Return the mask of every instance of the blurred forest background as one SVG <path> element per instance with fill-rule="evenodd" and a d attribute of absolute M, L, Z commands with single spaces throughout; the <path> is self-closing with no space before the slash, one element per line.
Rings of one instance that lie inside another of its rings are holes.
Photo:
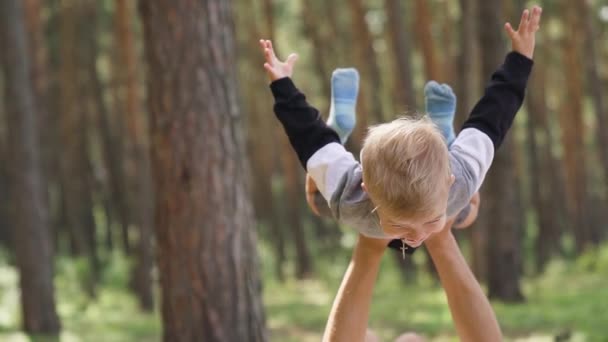
<path fill-rule="evenodd" d="M 272 100 L 257 39 L 272 38 L 280 55 L 301 54 L 293 79 L 325 116 L 329 107 L 329 81 L 333 68 L 355 66 L 362 76 L 357 128 L 347 147 L 357 155 L 367 126 L 424 109 L 422 86 L 431 79 L 451 84 L 458 95 L 457 128 L 481 94 L 485 83 L 510 49 L 502 26 L 507 20 L 516 26 L 526 1 L 476 0 L 200 0 L 196 1 L 72 0 L 0 0 L 0 224 L 0 341 L 133 341 L 318 341 L 356 237 L 351 229 L 314 217 L 304 202 L 304 174 L 272 112 Z M 481 215 L 474 227 L 456 234 L 474 272 L 486 288 L 509 340 L 608 341 L 608 243 L 608 0 L 546 0 L 534 2 L 544 9 L 526 101 L 482 188 Z M 399 253 L 387 252 L 374 299 L 370 326 L 387 340 L 406 330 L 415 330 L 438 342 L 456 339 L 444 296 L 423 248 L 410 259 L 401 262 Z"/>

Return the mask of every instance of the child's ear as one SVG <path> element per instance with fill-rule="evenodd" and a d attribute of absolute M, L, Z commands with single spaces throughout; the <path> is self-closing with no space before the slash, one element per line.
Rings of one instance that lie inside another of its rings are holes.
<path fill-rule="evenodd" d="M 362 182 L 361 185 L 362 189 L 366 192 L 368 192 L 366 186 L 364 182 Z"/>

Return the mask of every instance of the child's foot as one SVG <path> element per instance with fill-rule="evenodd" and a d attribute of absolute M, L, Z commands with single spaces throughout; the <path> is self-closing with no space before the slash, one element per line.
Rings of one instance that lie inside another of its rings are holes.
<path fill-rule="evenodd" d="M 430 81 L 426 85 L 424 90 L 425 94 L 425 99 L 426 111 L 433 122 L 439 127 L 449 147 L 455 138 L 453 122 L 456 106 L 456 97 L 450 86 L 446 84 L 440 84 L 434 81 Z"/>
<path fill-rule="evenodd" d="M 333 72 L 331 80 L 331 101 L 329 117 L 327 123 L 329 126 L 337 132 L 341 140 L 342 144 L 344 144 L 353 130 L 356 124 L 356 105 L 359 87 L 359 75 L 356 69 L 352 68 L 337 69 Z"/>

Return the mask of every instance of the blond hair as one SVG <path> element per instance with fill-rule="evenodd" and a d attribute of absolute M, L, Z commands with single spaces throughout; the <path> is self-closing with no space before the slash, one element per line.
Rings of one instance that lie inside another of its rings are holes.
<path fill-rule="evenodd" d="M 416 119 L 403 117 L 391 122 L 370 127 L 361 151 L 361 161 L 363 169 L 363 180 L 370 197 L 376 206 L 395 219 L 414 218 L 424 215 L 431 215 L 439 200 L 449 189 L 450 170 L 447 147 L 444 138 L 431 120 L 426 117 Z"/>

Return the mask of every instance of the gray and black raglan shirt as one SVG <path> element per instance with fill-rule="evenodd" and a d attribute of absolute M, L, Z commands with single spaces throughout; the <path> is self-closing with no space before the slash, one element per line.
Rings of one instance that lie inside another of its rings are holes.
<path fill-rule="evenodd" d="M 362 180 L 362 166 L 341 144 L 337 133 L 327 126 L 319 114 L 318 110 L 308 104 L 304 95 L 295 86 L 290 78 L 283 78 L 273 82 L 270 86 L 275 99 L 274 112 L 282 124 L 301 163 L 316 183 L 321 193 L 328 203 L 333 216 L 341 223 L 354 228 L 364 235 L 375 238 L 385 238 L 372 202 L 361 186 Z M 491 164 L 495 152 L 501 144 L 523 102 L 527 81 L 533 65 L 533 61 L 515 51 L 507 55 L 503 64 L 494 72 L 482 98 L 475 106 L 449 150 L 450 167 L 455 177 L 455 181 L 450 190 L 448 201 L 447 216 L 453 217 L 468 204 L 474 193 L 478 191 Z"/>

